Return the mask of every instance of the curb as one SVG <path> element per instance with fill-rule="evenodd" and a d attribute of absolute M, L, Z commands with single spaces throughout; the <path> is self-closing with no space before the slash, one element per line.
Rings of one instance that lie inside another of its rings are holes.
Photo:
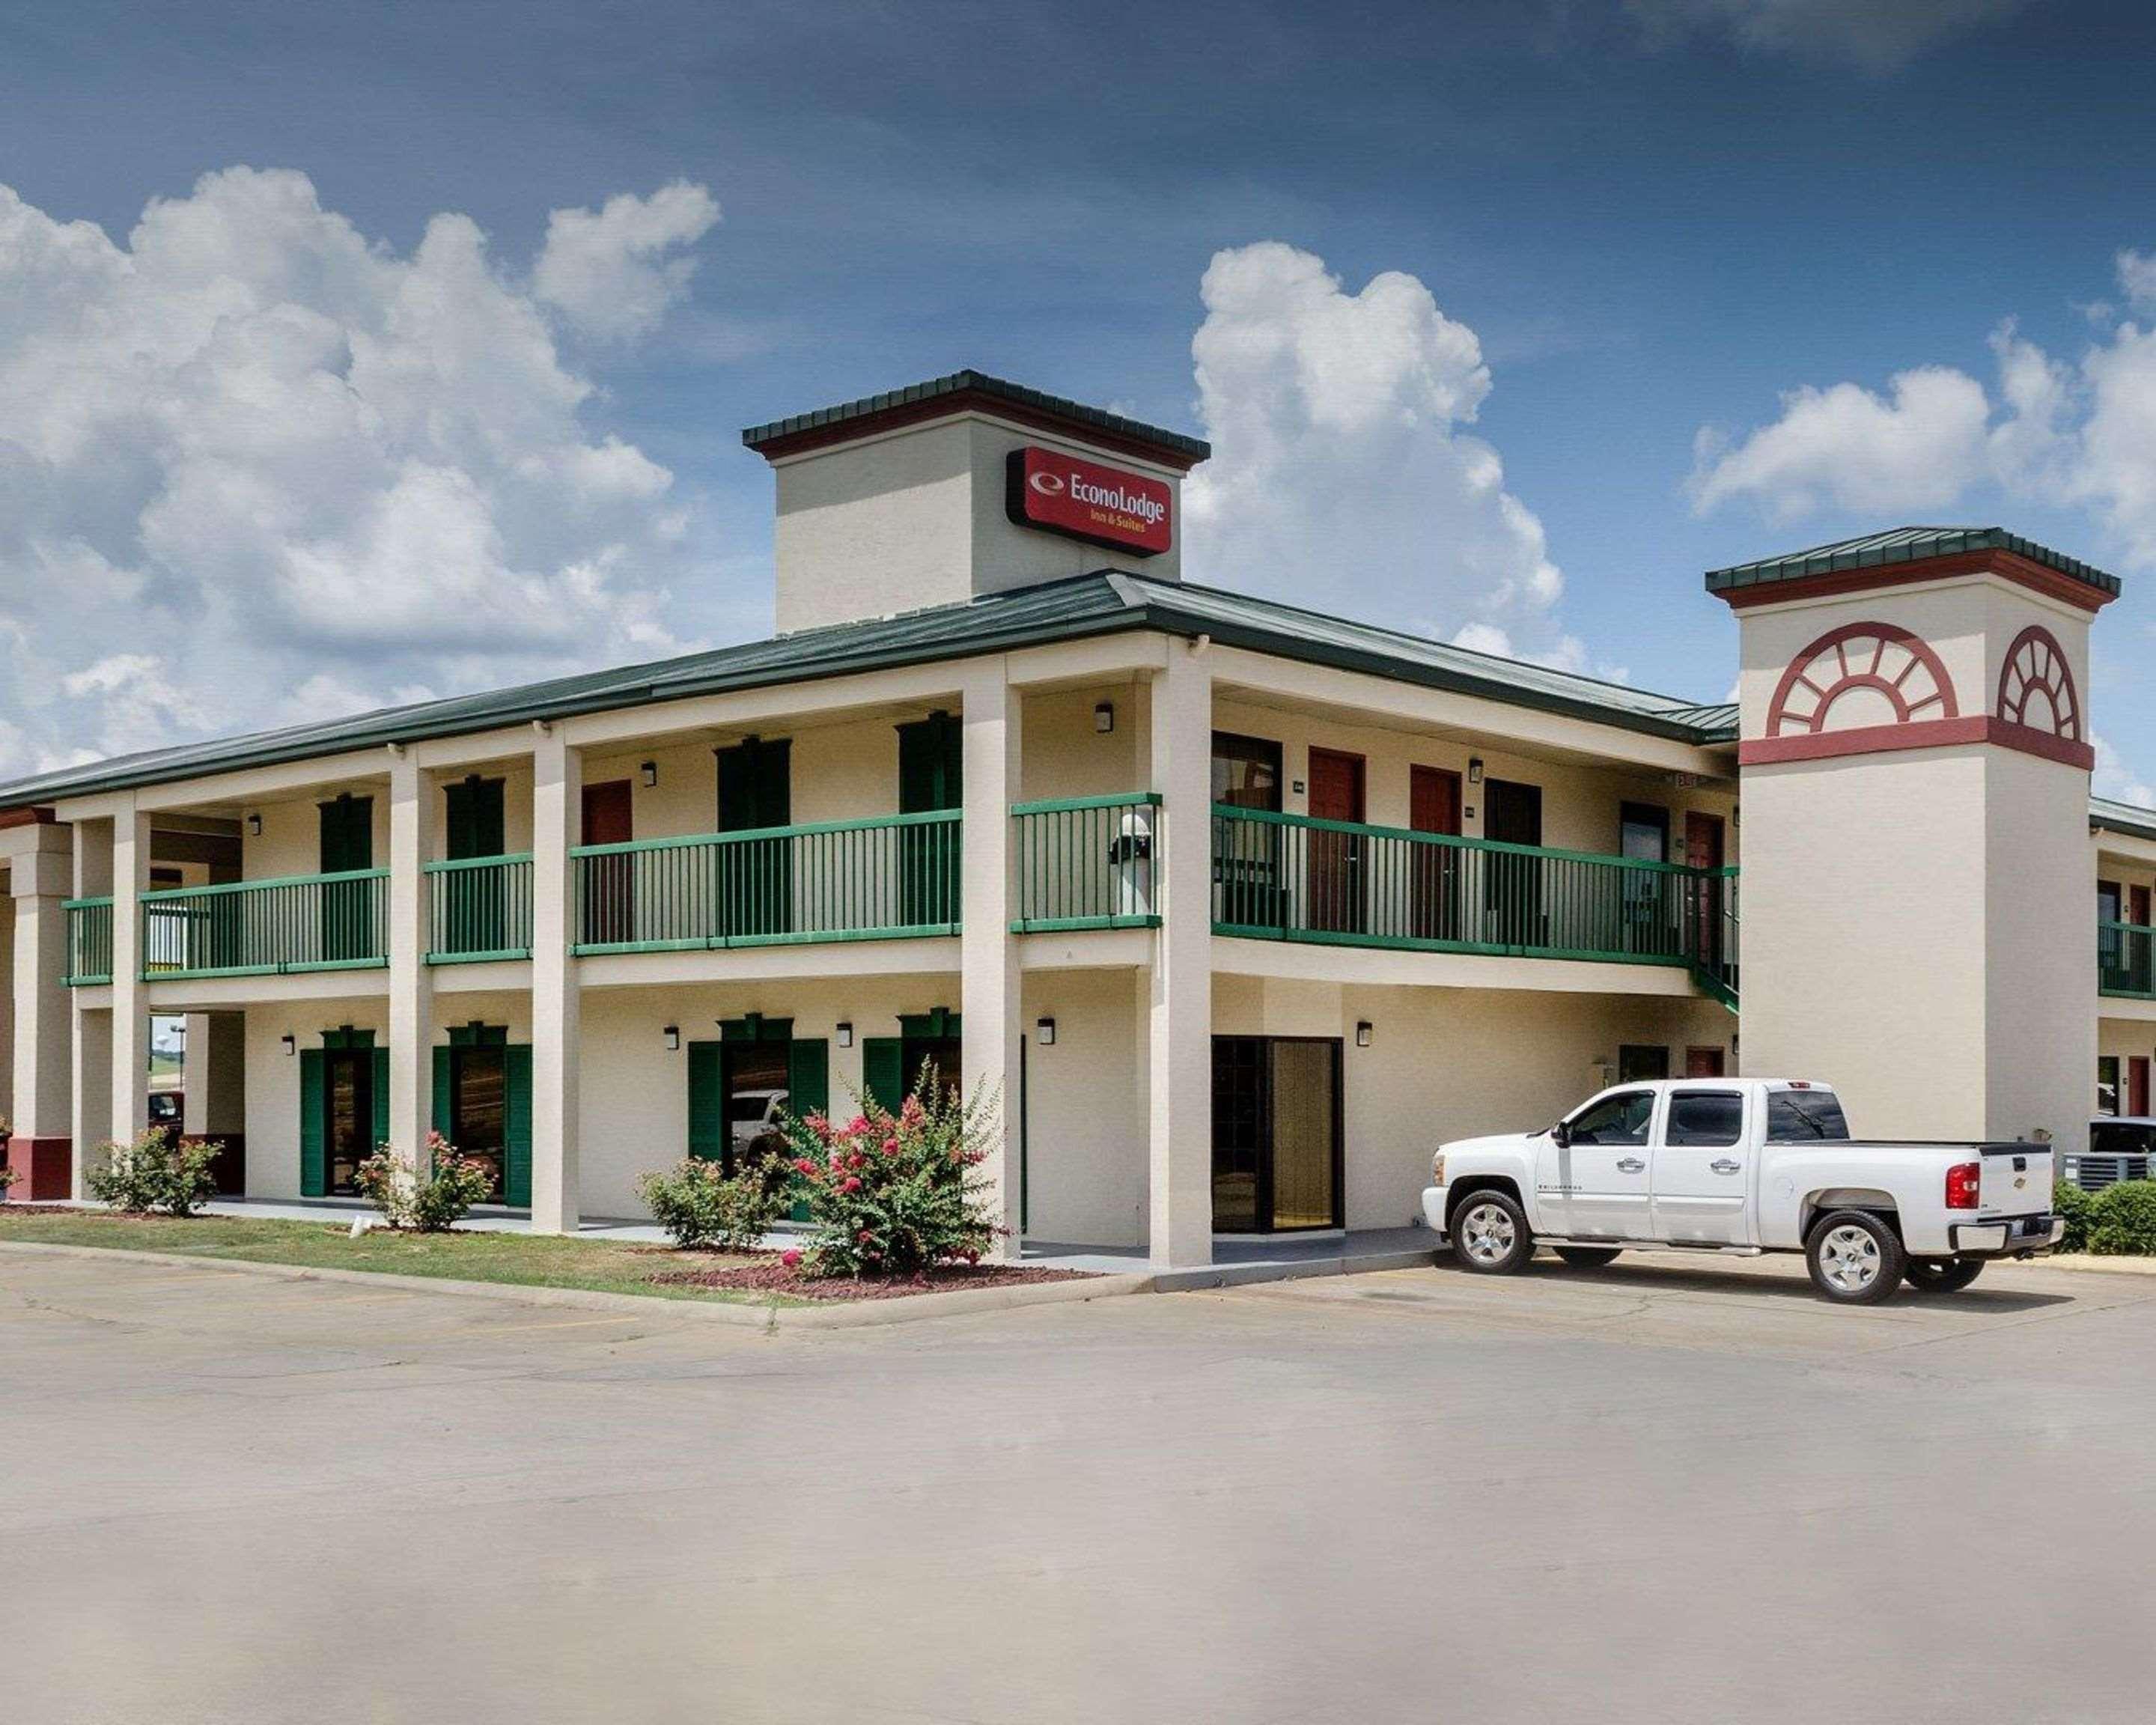
<path fill-rule="evenodd" d="M 1433 1248 L 1283 1264 L 1220 1265 L 1178 1271 L 1154 1271 L 1151 1278 L 1155 1291 L 1196 1291 L 1260 1284 L 1428 1267 L 1432 1261 Z"/>
<path fill-rule="evenodd" d="M 965 1289 L 857 1302 L 790 1306 L 619 1293 L 528 1284 L 498 1283 L 156 1252 L 133 1249 L 23 1241 L 0 1241 L 0 1252 L 119 1260 L 166 1266 L 195 1267 L 291 1281 L 327 1281 L 546 1307 L 567 1307 L 654 1317 L 663 1313 L 762 1331 L 864 1328 L 1152 1291 L 1157 1281 L 1152 1274 L 1109 1275 L 1004 1287 Z"/>

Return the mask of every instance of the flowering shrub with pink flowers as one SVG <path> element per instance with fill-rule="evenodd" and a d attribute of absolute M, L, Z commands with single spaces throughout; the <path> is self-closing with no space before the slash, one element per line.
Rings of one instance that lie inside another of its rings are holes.
<path fill-rule="evenodd" d="M 775 1158 L 750 1163 L 730 1177 L 719 1163 L 688 1158 L 669 1171 L 645 1173 L 639 1182 L 639 1189 L 654 1219 L 680 1249 L 745 1251 L 755 1249 L 790 1203 L 787 1165 Z"/>
<path fill-rule="evenodd" d="M 424 1178 L 418 1176 L 413 1158 L 385 1143 L 358 1166 L 356 1178 L 360 1192 L 376 1206 L 390 1228 L 422 1232 L 446 1231 L 492 1192 L 492 1172 L 485 1162 L 464 1156 L 437 1131 L 428 1135 L 429 1173 Z"/>
<path fill-rule="evenodd" d="M 979 1173 L 993 1128 L 996 1105 L 978 1091 L 968 1100 L 946 1091 L 926 1065 L 920 1080 L 896 1116 L 874 1101 L 860 1101 L 861 1111 L 843 1126 L 817 1112 L 784 1123 L 810 1219 L 805 1249 L 785 1255 L 816 1275 L 886 1277 L 917 1276 L 939 1265 L 974 1262 L 993 1247 L 999 1231 L 987 1202 L 993 1182 Z"/>

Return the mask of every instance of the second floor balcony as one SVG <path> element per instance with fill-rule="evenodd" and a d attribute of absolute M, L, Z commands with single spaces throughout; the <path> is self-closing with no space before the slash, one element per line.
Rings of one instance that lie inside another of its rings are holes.
<path fill-rule="evenodd" d="M 2156 927 L 2098 915 L 2098 992 L 2103 997 L 2156 1001 Z"/>

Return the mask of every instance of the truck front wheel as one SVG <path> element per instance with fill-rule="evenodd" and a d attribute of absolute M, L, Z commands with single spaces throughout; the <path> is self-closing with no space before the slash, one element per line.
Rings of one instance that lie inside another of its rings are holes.
<path fill-rule="evenodd" d="M 1449 1231 L 1456 1259 L 1465 1269 L 1481 1274 L 1513 1274 L 1526 1268 L 1534 1252 L 1532 1234 L 1522 1207 L 1507 1193 L 1491 1189 L 1472 1193 L 1462 1200 L 1452 1215 Z"/>
<path fill-rule="evenodd" d="M 1830 1213 L 1817 1221 L 1807 1240 L 1806 1256 L 1812 1281 L 1823 1296 L 1839 1303 L 1879 1303 L 1891 1296 L 1902 1281 L 1907 1266 L 1907 1256 L 1897 1235 L 1882 1219 L 1867 1212 L 1845 1210 Z"/>
<path fill-rule="evenodd" d="M 1922 1292 L 1956 1292 L 1971 1285 L 1984 1267 L 1981 1258 L 1954 1259 L 1911 1259 L 1903 1274 L 1912 1288 Z"/>

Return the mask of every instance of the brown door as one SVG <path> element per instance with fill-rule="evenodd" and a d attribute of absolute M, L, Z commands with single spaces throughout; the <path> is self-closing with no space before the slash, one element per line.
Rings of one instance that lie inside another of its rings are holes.
<path fill-rule="evenodd" d="M 1686 1050 L 1685 1076 L 1691 1079 L 1722 1077 L 1724 1074 L 1724 1050 L 1719 1047 L 1690 1046 Z"/>
<path fill-rule="evenodd" d="M 636 937 L 636 855 L 626 853 L 586 859 L 581 937 L 586 944 L 624 944 Z M 582 842 L 587 845 L 622 845 L 633 840 L 632 788 L 627 779 L 587 784 L 582 793 Z"/>
<path fill-rule="evenodd" d="M 1459 893 L 1460 851 L 1451 846 L 1415 845 L 1410 875 L 1409 934 L 1421 940 L 1452 940 L 1459 938 L 1460 917 Z M 1410 768 L 1410 826 L 1416 832 L 1458 837 L 1461 830 L 1461 778 L 1455 772 L 1417 765 Z"/>
<path fill-rule="evenodd" d="M 1704 882 L 1695 896 L 1692 956 L 1697 963 L 1712 971 L 1719 971 L 1722 957 L 1722 882 L 1713 880 Z M 1686 813 L 1685 827 L 1686 862 L 1690 868 L 1704 870 L 1720 870 L 1724 865 L 1724 825 L 1721 817 L 1694 811 Z"/>
<path fill-rule="evenodd" d="M 1530 950 L 1548 944 L 1543 908 L 1543 858 L 1515 851 L 1486 850 L 1478 853 L 1482 871 L 1483 925 L 1479 937 L 1484 942 Z M 1491 778 L 1483 787 L 1485 839 L 1500 844 L 1538 850 L 1542 845 L 1542 791 L 1540 786 Z"/>
<path fill-rule="evenodd" d="M 2126 1112 L 2134 1117 L 2147 1117 L 2150 1108 L 2151 1060 L 2148 1056 L 2132 1056 L 2127 1060 L 2127 1086 L 2128 1092 Z"/>
<path fill-rule="evenodd" d="M 1360 835 L 1314 829 L 1309 832 L 1306 876 L 1307 899 L 1306 927 L 1331 933 L 1357 932 L 1363 928 L 1363 839 Z M 1309 760 L 1309 813 L 1317 820 L 1361 824 L 1365 819 L 1363 758 L 1359 756 L 1312 747 Z"/>

